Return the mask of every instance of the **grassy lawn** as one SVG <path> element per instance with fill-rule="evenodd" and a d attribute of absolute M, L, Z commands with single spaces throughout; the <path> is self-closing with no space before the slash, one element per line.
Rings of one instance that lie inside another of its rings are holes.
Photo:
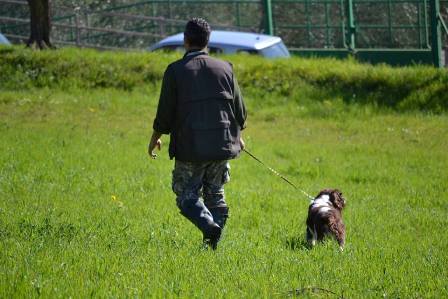
<path fill-rule="evenodd" d="M 225 190 L 232 214 L 217 252 L 201 250 L 201 233 L 178 213 L 170 186 L 173 163 L 166 155 L 168 138 L 158 160 L 150 160 L 145 152 L 157 102 L 157 86 L 144 91 L 125 92 L 112 89 L 74 90 L 68 92 L 57 89 L 5 92 L 0 95 L 0 284 L 0 297 L 150 297 L 283 297 L 291 295 L 310 297 L 336 297 L 322 288 L 348 298 L 370 297 L 375 298 L 448 297 L 448 255 L 448 196 L 448 119 L 446 114 L 399 113 L 334 101 L 302 105 L 288 102 L 277 105 L 257 105 L 257 99 L 248 97 L 249 123 L 244 135 L 249 150 L 312 195 L 326 187 L 339 187 L 348 199 L 344 217 L 347 228 L 347 246 L 342 254 L 335 242 L 329 241 L 309 251 L 303 243 L 308 200 L 245 154 L 232 162 L 231 181 Z"/>

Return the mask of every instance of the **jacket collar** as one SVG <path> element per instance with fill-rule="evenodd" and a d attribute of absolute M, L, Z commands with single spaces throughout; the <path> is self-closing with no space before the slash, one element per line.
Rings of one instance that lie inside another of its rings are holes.
<path fill-rule="evenodd" d="M 194 57 L 200 55 L 208 55 L 208 53 L 204 51 L 196 50 L 191 50 L 189 51 L 188 51 L 184 54 L 183 58 L 190 57 Z"/>

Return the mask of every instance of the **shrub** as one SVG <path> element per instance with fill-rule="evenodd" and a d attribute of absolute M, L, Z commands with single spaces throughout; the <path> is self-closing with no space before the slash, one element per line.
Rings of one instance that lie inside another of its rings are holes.
<path fill-rule="evenodd" d="M 423 110 L 435 112 L 442 112 L 448 109 L 447 98 L 448 72 L 427 66 L 418 66 L 395 68 L 384 65 L 375 66 L 359 63 L 352 59 L 345 60 L 327 59 L 305 59 L 296 57 L 282 60 L 268 60 L 258 57 L 236 56 L 223 57 L 232 62 L 244 94 L 259 101 L 258 105 L 272 105 L 272 98 L 296 99 L 301 97 L 315 101 L 341 100 L 346 103 L 369 104 L 388 107 L 399 110 Z M 159 84 L 167 65 L 180 57 L 180 53 L 118 52 L 101 52 L 93 50 L 67 48 L 51 51 L 34 51 L 18 47 L 0 47 L 0 89 L 17 90 L 32 88 L 113 88 L 131 90 L 145 86 Z"/>

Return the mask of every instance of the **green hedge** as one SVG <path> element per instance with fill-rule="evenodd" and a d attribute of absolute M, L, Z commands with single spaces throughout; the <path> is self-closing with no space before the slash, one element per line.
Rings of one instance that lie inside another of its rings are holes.
<path fill-rule="evenodd" d="M 344 102 L 384 106 L 399 110 L 422 110 L 434 112 L 443 112 L 448 110 L 448 71 L 425 66 L 394 68 L 385 65 L 375 66 L 357 63 L 353 60 L 291 58 L 283 60 L 267 60 L 256 56 L 226 56 L 234 65 L 239 82 L 247 96 L 258 99 L 261 103 L 270 104 L 280 97 L 284 100 L 301 102 L 304 98 L 315 101 L 342 98 Z M 20 90 L 32 88 L 114 88 L 130 90 L 160 83 L 164 70 L 169 63 L 179 58 L 181 54 L 104 52 L 81 49 L 63 49 L 47 51 L 36 51 L 15 47 L 0 47 L 0 90 Z"/>

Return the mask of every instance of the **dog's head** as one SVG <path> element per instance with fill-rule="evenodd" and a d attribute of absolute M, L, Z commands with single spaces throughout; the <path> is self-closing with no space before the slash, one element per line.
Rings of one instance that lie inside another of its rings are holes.
<path fill-rule="evenodd" d="M 323 189 L 316 198 L 320 197 L 322 195 L 329 195 L 330 202 L 332 203 L 334 207 L 340 210 L 342 210 L 345 206 L 346 201 L 342 194 L 342 192 L 337 189 Z"/>

